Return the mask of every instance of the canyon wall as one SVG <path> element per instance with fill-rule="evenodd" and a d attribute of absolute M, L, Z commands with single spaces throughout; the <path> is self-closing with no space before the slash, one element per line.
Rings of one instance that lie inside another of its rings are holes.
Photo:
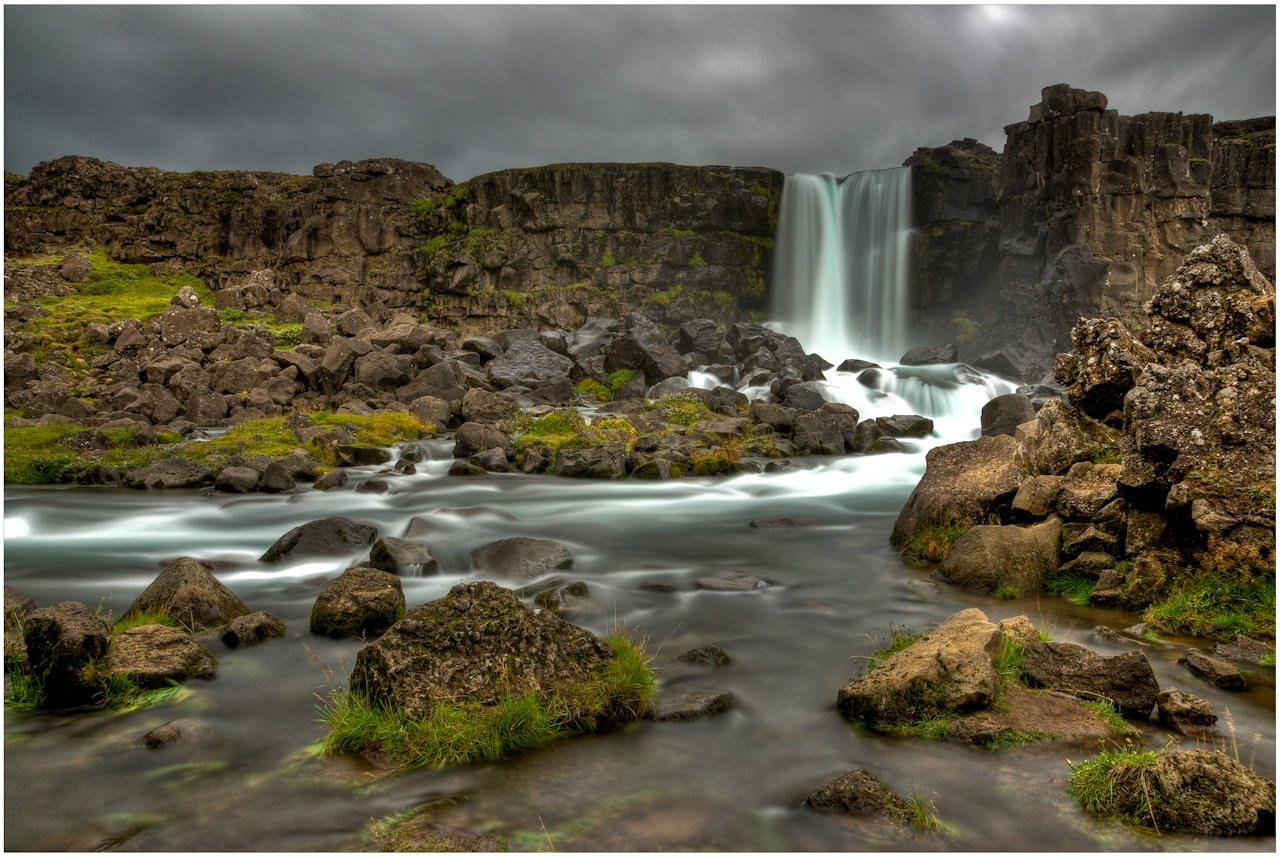
<path fill-rule="evenodd" d="M 1053 354 L 1070 349 L 1069 331 L 1079 317 L 1117 317 L 1130 326 L 1143 322 L 1142 306 L 1192 249 L 1223 232 L 1247 247 L 1261 272 L 1275 276 L 1275 192 L 1274 117 L 1214 124 L 1211 116 L 1156 112 L 1127 117 L 1108 109 L 1105 95 L 1058 85 L 1043 89 L 1041 103 L 1032 106 L 1028 120 L 1005 127 L 1008 139 L 1002 156 L 972 139 L 918 152 L 908 159 L 916 185 L 917 241 L 914 303 L 919 335 L 926 339 L 958 340 L 962 358 L 1029 379 L 1049 371 Z"/>
<path fill-rule="evenodd" d="M 90 244 L 105 246 L 116 261 L 190 270 L 222 295 L 218 306 L 241 308 L 235 289 L 254 271 L 271 268 L 276 288 L 318 301 L 409 308 L 464 332 L 525 326 L 566 327 L 590 314 L 618 315 L 640 308 L 657 320 L 683 321 L 699 315 L 734 319 L 764 308 L 772 240 L 783 177 L 775 170 L 645 164 L 573 164 L 500 171 L 457 185 L 429 165 L 388 158 L 316 166 L 311 177 L 262 172 L 173 173 L 153 168 L 130 168 L 74 155 L 36 166 L 28 177 L 5 174 L 5 253 L 15 257 L 33 257 Z"/>

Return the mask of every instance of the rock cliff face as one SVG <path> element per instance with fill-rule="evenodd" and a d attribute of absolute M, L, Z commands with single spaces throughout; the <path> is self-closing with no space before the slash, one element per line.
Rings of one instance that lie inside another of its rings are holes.
<path fill-rule="evenodd" d="M 1106 96 L 1061 84 L 1046 88 L 1026 121 L 1005 127 L 1009 139 L 997 165 L 993 151 L 969 140 L 915 153 L 906 163 L 914 168 L 919 231 L 915 302 L 930 323 L 923 335 L 959 340 L 962 359 L 973 360 L 989 349 L 1004 349 L 990 363 L 1028 378 L 1047 373 L 1054 353 L 1070 349 L 1069 331 L 1077 317 L 1115 316 L 1132 327 L 1143 320 L 1142 306 L 1192 249 L 1223 232 L 1247 247 L 1264 275 L 1275 276 L 1275 190 L 1274 117 L 1213 124 L 1211 116 L 1156 112 L 1127 117 L 1107 108 Z"/>
<path fill-rule="evenodd" d="M 590 313 L 620 315 L 640 307 L 657 319 L 680 321 L 707 314 L 729 318 L 763 306 L 781 174 L 765 169 L 599 164 L 498 171 L 457 186 L 429 165 L 388 158 L 316 166 L 311 177 L 262 172 L 174 173 L 152 168 L 130 168 L 74 155 L 36 166 L 28 177 L 5 174 L 6 255 L 34 256 L 88 243 L 106 246 L 114 260 L 190 270 L 216 290 L 242 286 L 252 272 L 272 268 L 275 288 L 317 301 L 421 310 L 462 330 L 568 326 Z"/>

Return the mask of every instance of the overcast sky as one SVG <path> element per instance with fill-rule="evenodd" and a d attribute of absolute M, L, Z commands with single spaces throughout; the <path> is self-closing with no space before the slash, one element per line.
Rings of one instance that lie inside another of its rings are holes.
<path fill-rule="evenodd" d="M 68 154 L 171 169 L 262 169 L 306 173 L 318 162 L 390 156 L 431 162 L 456 181 L 497 169 L 573 161 L 652 161 L 774 167 L 787 172 L 846 172 L 899 165 L 915 148 L 973 136 L 1001 151 L 1004 125 L 1023 120 L 1042 87 L 1059 82 L 1102 91 L 1122 114 L 1161 110 L 1212 114 L 1217 120 L 1275 113 L 1276 49 L 1275 6 L 1169 6 L 551 7 L 39 7 L 5 6 L 5 170 L 26 174 L 35 163 Z"/>

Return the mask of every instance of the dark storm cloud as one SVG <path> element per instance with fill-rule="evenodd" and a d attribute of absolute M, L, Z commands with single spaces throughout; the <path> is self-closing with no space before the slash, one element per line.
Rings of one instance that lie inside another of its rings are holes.
<path fill-rule="evenodd" d="M 771 166 L 790 172 L 845 172 L 898 165 L 915 148 L 970 136 L 1001 149 L 1004 125 L 1024 119 L 1042 86 L 1060 82 L 1103 91 L 1122 114 L 1159 110 L 1212 113 L 1218 119 L 1272 115 L 1275 101 L 1275 7 L 699 7 L 6 7 L 5 11 L 5 168 L 24 173 L 37 162 L 72 153 L 174 169 L 246 168 L 306 172 L 317 162 L 388 155 L 432 162 L 456 180 L 500 168 L 580 160 L 659 161 Z"/>

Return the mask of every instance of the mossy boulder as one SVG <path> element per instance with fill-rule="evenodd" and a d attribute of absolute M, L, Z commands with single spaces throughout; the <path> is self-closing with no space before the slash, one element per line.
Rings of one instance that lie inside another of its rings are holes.
<path fill-rule="evenodd" d="M 272 637 L 286 637 L 286 629 L 283 623 L 271 614 L 260 611 L 237 617 L 231 621 L 221 638 L 228 646 L 250 645 Z"/>
<path fill-rule="evenodd" d="M 357 567 L 347 569 L 320 592 L 311 610 L 310 627 L 311 633 L 337 639 L 355 636 L 380 634 L 399 620 L 404 614 L 406 603 L 399 579 L 393 574 L 373 568 Z"/>
<path fill-rule="evenodd" d="M 1016 586 L 1022 592 L 1027 593 L 1042 590 L 1045 579 L 1058 569 L 1062 527 L 1061 521 L 1055 517 L 1028 527 L 988 525 L 973 526 L 957 539 L 934 574 L 936 579 L 962 587 L 992 593 L 1002 586 Z"/>
<path fill-rule="evenodd" d="M 125 613 L 124 618 L 157 613 L 167 614 L 191 631 L 224 627 L 233 619 L 250 613 L 248 607 L 200 563 L 189 557 L 180 557 L 169 564 L 165 569 L 134 601 Z"/>
<path fill-rule="evenodd" d="M 213 655 L 181 629 L 158 624 L 135 626 L 113 635 L 105 666 L 107 673 L 124 675 L 141 688 L 163 687 L 170 680 L 181 682 L 193 678 L 213 679 L 217 673 L 217 663 Z"/>
<path fill-rule="evenodd" d="M 81 602 L 66 601 L 46 608 L 37 609 L 26 617 L 23 636 L 30 670 L 34 675 L 42 677 L 45 693 L 44 704 L 51 708 L 73 707 L 90 703 L 98 690 L 96 664 L 107 655 L 110 636 L 110 625 Z"/>
<path fill-rule="evenodd" d="M 526 606 L 511 591 L 489 582 L 458 584 L 444 597 L 409 612 L 378 640 L 360 649 L 351 677 L 351 690 L 372 702 L 392 705 L 412 716 L 425 716 L 439 703 L 478 702 L 483 705 L 496 704 L 503 697 L 531 692 L 546 694 L 591 679 L 615 656 L 612 648 L 602 640 L 548 612 Z"/>
<path fill-rule="evenodd" d="M 810 794 L 806 799 L 806 804 L 816 811 L 859 816 L 878 816 L 900 825 L 908 821 L 909 805 L 905 798 L 890 789 L 877 777 L 865 770 L 855 770 L 838 777 Z"/>
<path fill-rule="evenodd" d="M 987 707 L 995 695 L 998 683 L 993 661 L 1002 643 L 1002 633 L 979 609 L 971 608 L 952 615 L 937 628 L 908 647 L 890 656 L 869 673 L 854 680 L 839 691 L 836 704 L 844 716 L 876 726 L 891 726 L 930 718 L 947 711 Z"/>

